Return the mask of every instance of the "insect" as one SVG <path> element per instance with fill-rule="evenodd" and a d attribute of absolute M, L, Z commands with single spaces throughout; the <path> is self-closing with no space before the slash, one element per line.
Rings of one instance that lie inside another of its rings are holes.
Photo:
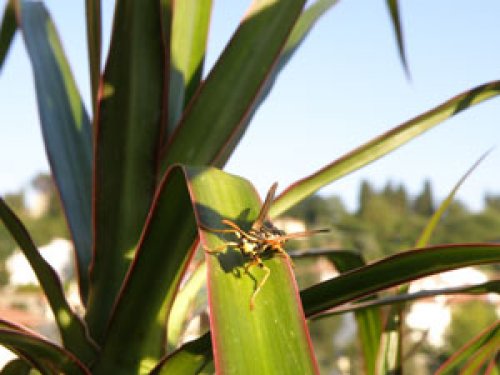
<path fill-rule="evenodd" d="M 277 183 L 274 183 L 269 190 L 257 218 L 253 223 L 249 230 L 245 231 L 231 220 L 223 219 L 221 222 L 230 228 L 224 229 L 216 229 L 204 227 L 205 230 L 218 233 L 232 233 L 236 237 L 234 241 L 229 241 L 219 247 L 212 249 L 205 248 L 205 251 L 210 254 L 217 254 L 223 251 L 227 247 L 232 247 L 239 250 L 244 257 L 250 258 L 249 262 L 244 265 L 245 272 L 249 274 L 249 269 L 253 266 L 258 266 L 266 273 L 255 289 L 250 300 L 250 309 L 253 310 L 255 302 L 255 298 L 266 282 L 271 272 L 269 268 L 264 264 L 261 257 L 265 255 L 271 255 L 275 252 L 286 258 L 293 266 L 293 263 L 290 257 L 283 247 L 287 240 L 292 239 L 304 238 L 317 233 L 328 232 L 328 229 L 322 229 L 288 234 L 274 226 L 272 222 L 268 220 L 267 216 L 275 195 Z"/>

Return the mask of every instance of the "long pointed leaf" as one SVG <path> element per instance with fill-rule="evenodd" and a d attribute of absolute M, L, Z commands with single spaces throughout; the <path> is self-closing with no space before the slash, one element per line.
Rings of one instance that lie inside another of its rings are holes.
<path fill-rule="evenodd" d="M 274 218 L 322 187 L 378 159 L 413 139 L 436 125 L 470 107 L 500 94 L 500 81 L 494 81 L 465 92 L 424 113 L 419 116 L 408 121 L 386 133 L 372 140 L 321 169 L 313 174 L 294 183 L 279 196 L 271 208 L 270 216 Z"/>
<path fill-rule="evenodd" d="M 63 349 L 47 341 L 35 336 L 15 330 L 0 328 L 0 343 L 8 348 L 26 353 L 31 357 L 36 358 L 44 367 L 39 369 L 43 372 L 46 369 L 52 369 L 51 373 L 55 375 L 59 373 L 77 375 L 91 375 L 90 371 L 70 353 Z"/>
<path fill-rule="evenodd" d="M 221 167 L 225 164 L 241 139 L 254 115 L 270 93 L 275 84 L 280 73 L 288 63 L 319 19 L 333 6 L 339 1 L 337 0 L 318 0 L 303 11 L 292 30 L 284 47 L 275 65 L 272 69 L 245 119 L 244 124 L 236 129 L 233 136 L 214 162 L 214 165 Z"/>
<path fill-rule="evenodd" d="M 374 374 L 380 342 L 380 337 L 382 333 L 382 317 L 379 308 L 369 308 L 355 311 L 355 316 L 357 327 L 358 341 L 361 348 L 365 372 L 367 374 Z M 364 258 L 358 253 L 353 251 L 337 250 L 315 250 L 305 252 L 299 257 L 312 257 L 325 256 L 335 267 L 341 273 L 362 267 L 366 264 Z M 298 257 L 295 254 L 294 258 Z"/>
<path fill-rule="evenodd" d="M 149 375 L 191 374 L 198 374 L 211 359 L 212 357 L 211 338 L 210 334 L 206 334 L 201 337 L 185 344 L 178 350 L 161 360 Z"/>
<path fill-rule="evenodd" d="M 85 326 L 78 316 L 72 311 L 64 295 L 63 289 L 59 279 L 56 273 L 50 265 L 40 254 L 24 226 L 11 210 L 7 206 L 1 198 L 0 200 L 0 218 L 26 257 L 34 272 L 47 298 L 55 319 L 64 344 L 69 350 L 77 355 L 83 361 L 87 363 L 94 359 L 96 352 L 94 347 L 88 338 Z"/>
<path fill-rule="evenodd" d="M 194 248 L 190 247 L 196 234 L 196 223 L 202 227 L 219 225 L 222 217 L 234 218 L 242 213 L 255 217 L 260 205 L 254 189 L 247 181 L 212 168 L 189 168 L 173 167 L 166 175 L 159 189 L 141 239 L 138 251 L 114 310 L 110 326 L 102 346 L 102 359 L 96 365 L 95 374 L 133 374 L 150 370 L 149 366 L 158 356 L 161 346 L 161 334 L 165 331 L 161 325 L 167 315 L 180 278 Z M 282 258 L 266 259 L 265 263 L 271 270 L 272 278 L 261 292 L 254 311 L 250 311 L 249 302 L 256 283 L 249 275 L 237 277 L 222 270 L 218 260 L 211 254 L 207 261 L 209 272 L 211 315 L 211 322 L 218 337 L 213 337 L 217 353 L 225 353 L 226 358 L 219 354 L 216 364 L 218 371 L 227 372 L 227 366 L 233 366 L 239 374 L 253 370 L 257 373 L 265 373 L 265 369 L 274 368 L 278 374 L 280 369 L 303 369 L 302 373 L 316 373 L 306 329 L 301 311 L 297 306 L 297 293 L 288 269 L 282 264 Z M 137 309 L 134 303 L 138 297 L 148 299 L 148 306 Z M 214 245 L 206 239 L 207 234 L 202 232 L 204 244 L 208 246 Z M 238 340 L 238 347 L 229 348 L 233 340 Z M 119 345 L 123 342 L 131 343 L 125 349 Z M 149 275 L 163 275 L 154 280 Z M 272 358 L 277 359 L 274 365 L 269 364 Z M 227 356 L 232 357 L 228 363 Z"/>
<path fill-rule="evenodd" d="M 177 348 L 183 330 L 188 322 L 189 312 L 193 305 L 200 291 L 206 284 L 206 263 L 202 262 L 193 272 L 182 288 L 177 294 L 170 313 L 168 322 L 167 331 L 168 349 Z"/>
<path fill-rule="evenodd" d="M 179 120 L 186 105 L 189 101 L 200 84 L 204 61 L 212 4 L 212 0 L 184 0 L 175 2 L 173 9 L 173 18 L 171 34 L 171 38 L 164 38 L 171 41 L 170 59 L 171 61 L 170 69 L 168 123 L 168 129 L 167 134 L 171 135 Z"/>
<path fill-rule="evenodd" d="M 447 245 L 415 250 L 397 254 L 388 258 L 343 274 L 337 277 L 301 291 L 301 296 L 306 317 L 313 318 L 323 312 L 347 302 L 351 302 L 365 296 L 408 281 L 414 279 L 449 270 L 471 265 L 500 262 L 500 245 L 484 244 L 464 244 L 460 245 Z M 184 359 L 187 354 L 185 344 L 170 358 L 173 362 Z M 198 353 L 208 353 L 206 358 L 198 358 L 199 362 L 210 359 L 210 351 L 204 351 L 203 346 L 198 346 Z M 203 337 L 190 343 L 191 346 L 203 341 L 207 338 Z M 176 366 L 170 362 L 169 366 Z"/>
<path fill-rule="evenodd" d="M 116 2 L 115 18 L 109 56 L 107 61 L 101 86 L 95 141 L 93 214 L 95 231 L 94 236 L 94 255 L 91 274 L 91 287 L 86 318 L 93 336 L 97 341 L 101 339 L 115 299 L 131 261 L 154 194 L 156 183 L 156 168 L 157 148 L 160 133 L 164 84 L 164 63 L 165 53 L 162 39 L 159 3 L 150 1 L 145 2 L 129 0 Z"/>
<path fill-rule="evenodd" d="M 101 0 L 86 0 L 86 16 L 87 40 L 89 60 L 89 65 L 93 111 L 94 117 L 96 114 L 96 109 L 100 77 L 101 59 Z"/>
<path fill-rule="evenodd" d="M 488 327 L 477 335 L 466 344 L 457 352 L 438 368 L 435 375 L 443 375 L 453 373 L 460 369 L 463 369 L 466 362 L 475 356 L 484 348 L 492 344 L 497 351 L 500 346 L 500 322 L 498 321 Z"/>
<path fill-rule="evenodd" d="M 343 274 L 335 278 L 301 291 L 302 300 L 308 317 L 328 309 L 390 287 L 404 283 L 414 279 L 449 270 L 472 265 L 500 262 L 500 245 L 492 244 L 458 244 L 456 245 L 446 245 L 406 251 Z"/>
<path fill-rule="evenodd" d="M 403 34 L 400 17 L 398 0 L 386 0 L 386 2 L 391 18 L 392 23 L 396 37 L 397 44 L 400 58 L 407 77 L 410 77 L 410 74 L 406 54 L 404 44 Z"/>
<path fill-rule="evenodd" d="M 53 23 L 43 4 L 39 2 L 22 1 L 19 12 L 20 26 L 30 58 L 33 70 L 42 130 L 47 154 L 52 171 L 63 205 L 75 246 L 81 298 L 86 301 L 88 290 L 88 269 L 91 257 L 91 170 L 92 144 L 90 123 L 63 51 Z"/>
<path fill-rule="evenodd" d="M 220 154 L 224 154 L 226 145 L 230 144 L 238 127 L 242 126 L 249 111 L 274 64 L 306 0 L 254 0 L 244 19 L 204 83 L 194 96 L 185 112 L 179 125 L 162 152 L 161 163 L 161 170 L 164 171 L 175 162 L 198 165 L 212 164 Z"/>
<path fill-rule="evenodd" d="M 479 158 L 474 164 L 461 178 L 455 185 L 446 198 L 439 206 L 427 223 L 415 245 L 416 248 L 427 246 L 433 233 L 442 217 L 452 203 L 455 196 L 461 186 L 471 174 L 486 157 L 490 151 L 488 151 Z M 393 371 L 398 372 L 402 372 L 403 362 L 403 358 L 402 354 L 404 349 L 404 324 L 398 324 L 397 327 L 391 327 L 386 334 L 388 340 L 391 340 L 391 348 L 396 348 L 389 353 L 380 353 L 383 359 L 379 361 L 381 368 L 381 373 L 389 372 Z M 389 322 L 393 321 L 404 322 L 404 314 L 405 306 L 400 304 L 390 308 L 387 320 Z M 407 293 L 409 289 L 409 285 L 400 286 L 398 293 L 402 294 Z"/>
<path fill-rule="evenodd" d="M 244 267 L 250 264 L 251 260 L 243 258 L 238 250 L 227 248 L 220 254 L 206 254 L 212 339 L 214 350 L 215 368 L 217 373 L 252 374 L 267 374 L 294 373 L 309 374 L 318 372 L 297 291 L 297 287 L 289 265 L 282 256 L 276 255 L 263 260 L 264 267 L 250 267 L 245 271 Z M 222 219 L 228 219 L 238 223 L 244 230 L 248 230 L 258 215 L 260 208 L 260 202 L 253 187 L 245 180 L 216 170 L 192 176 L 191 183 L 196 202 L 198 220 L 203 227 L 220 228 Z M 229 236 L 222 238 L 208 231 L 201 231 L 201 242 L 205 248 L 214 249 L 235 238 Z M 251 299 L 258 285 L 262 286 L 255 300 L 255 307 L 251 308 Z M 264 275 L 265 266 L 271 271 L 266 284 L 260 284 Z"/>
<path fill-rule="evenodd" d="M 32 366 L 26 361 L 22 359 L 14 359 L 9 362 L 2 368 L 1 373 L 3 375 L 29 375 L 32 368 Z"/>
<path fill-rule="evenodd" d="M 492 293 L 500 294 L 500 280 L 493 280 L 481 284 L 432 290 L 423 290 L 418 292 L 406 294 L 400 294 L 357 302 L 349 305 L 337 307 L 315 316 L 314 319 L 319 319 L 333 315 L 342 314 L 348 312 L 353 312 L 371 307 L 392 305 L 416 301 L 416 300 L 429 298 L 441 295 L 452 295 L 457 294 L 472 295 L 476 295 Z"/>
<path fill-rule="evenodd" d="M 8 0 L 4 9 L 2 20 L 0 26 L 0 71 L 2 68 L 5 60 L 13 40 L 15 33 L 17 29 L 17 23 L 15 15 L 15 0 Z"/>
<path fill-rule="evenodd" d="M 467 179 L 488 155 L 492 151 L 490 150 L 483 154 L 467 171 L 460 179 L 455 185 L 445 199 L 439 206 L 435 213 L 432 216 L 427 223 L 418 240 L 415 247 L 423 247 L 428 245 L 431 237 L 438 223 L 453 201 L 456 194 L 462 185 Z"/>
<path fill-rule="evenodd" d="M 193 242 L 196 237 L 196 224 L 183 168 L 177 167 L 168 171 L 159 188 L 141 238 L 137 253 L 116 304 L 108 330 L 102 345 L 102 358 L 95 368 L 94 374 L 132 374 L 143 373 L 152 369 L 158 359 L 164 354 L 163 349 L 165 342 L 165 322 L 181 277 L 194 250 Z M 145 300 L 149 302 L 138 308 L 136 304 L 138 300 Z M 126 347 L 120 344 L 127 342 Z"/>

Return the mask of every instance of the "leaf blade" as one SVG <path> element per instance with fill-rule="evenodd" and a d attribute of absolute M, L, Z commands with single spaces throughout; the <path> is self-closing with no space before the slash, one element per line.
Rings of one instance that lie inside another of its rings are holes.
<path fill-rule="evenodd" d="M 460 369 L 465 369 L 464 363 L 465 363 L 470 359 L 474 357 L 474 354 L 493 343 L 496 350 L 500 344 L 500 323 L 498 321 L 485 329 L 469 341 L 436 370 L 436 375 L 443 375 L 448 374 Z"/>
<path fill-rule="evenodd" d="M 98 93 L 100 77 L 101 59 L 101 1 L 99 0 L 86 0 L 86 17 L 87 39 L 87 44 L 89 59 L 89 65 L 91 86 L 92 104 L 93 112 L 95 117 L 98 97 Z"/>
<path fill-rule="evenodd" d="M 116 302 L 101 347 L 101 358 L 94 368 L 94 374 L 109 374 L 113 373 L 128 374 L 143 373 L 152 369 L 160 357 L 164 354 L 162 349 L 165 342 L 165 320 L 168 316 L 181 277 L 196 245 L 196 227 L 191 200 L 189 196 L 184 169 L 176 165 L 168 171 L 159 187 L 139 243 L 137 252 Z M 137 300 L 148 300 L 140 310 L 135 304 Z M 152 279 L 151 275 L 162 275 Z M 130 343 L 124 347 L 123 342 Z"/>
<path fill-rule="evenodd" d="M 213 69 L 193 98 L 174 134 L 162 151 L 161 162 L 161 170 L 164 171 L 174 163 L 201 165 L 213 164 L 220 154 L 224 154 L 226 145 L 230 145 L 237 128 L 243 124 L 250 107 L 255 100 L 282 48 L 290 31 L 304 4 L 304 0 L 279 1 L 265 0 L 254 0 L 245 17 Z"/>
<path fill-rule="evenodd" d="M 168 115 L 169 113 L 167 136 L 172 134 L 187 104 L 200 84 L 202 75 L 212 6 L 212 0 L 187 0 L 180 2 L 176 2 L 173 9 L 171 38 L 164 38 L 171 42 L 170 56 L 169 105 Z"/>
<path fill-rule="evenodd" d="M 8 0 L 4 9 L 2 20 L 0 24 L 0 71 L 2 68 L 5 60 L 13 40 L 15 33 L 17 30 L 17 21 L 15 15 L 15 0 Z"/>
<path fill-rule="evenodd" d="M 386 0 L 386 4 L 391 18 L 392 24 L 396 38 L 397 45 L 400 58 L 405 72 L 407 77 L 410 78 L 410 73 L 406 55 L 404 44 L 403 31 L 400 18 L 399 5 L 398 0 Z"/>
<path fill-rule="evenodd" d="M 315 314 L 338 305 L 417 278 L 457 268 L 473 265 L 500 262 L 500 245 L 490 244 L 471 244 L 464 244 L 436 246 L 402 252 L 344 274 L 302 291 L 301 296 L 307 316 L 311 316 Z M 446 262 L 441 261 L 446 258 Z"/>
<path fill-rule="evenodd" d="M 73 311 L 65 298 L 63 288 L 55 271 L 45 259 L 41 256 L 36 247 L 22 223 L 8 207 L 0 197 L 0 219 L 4 224 L 18 245 L 25 256 L 34 272 L 54 314 L 55 320 L 65 346 L 72 352 L 79 356 L 82 361 L 88 363 L 95 358 L 96 350 L 93 344 L 88 337 L 86 328 L 81 320 Z"/>
<path fill-rule="evenodd" d="M 79 375 L 91 375 L 90 371 L 80 362 L 67 351 L 39 337 L 16 330 L 0 328 L 0 343 L 13 350 L 26 353 L 37 360 L 43 367 L 39 369 L 43 372 L 47 369 L 53 369 L 54 374 L 58 372 Z"/>
<path fill-rule="evenodd" d="M 319 19 L 333 6 L 338 3 L 338 0 L 318 0 L 311 5 L 305 10 L 302 13 L 295 24 L 280 54 L 279 58 L 266 79 L 255 101 L 250 108 L 243 125 L 236 129 L 234 135 L 214 162 L 215 165 L 220 167 L 224 165 L 229 158 L 244 134 L 254 115 L 270 93 L 276 82 L 279 75 L 299 48 Z"/>
<path fill-rule="evenodd" d="M 255 374 L 260 373 L 319 373 L 313 353 L 310 340 L 297 292 L 297 287 L 292 275 L 289 263 L 281 256 L 262 256 L 264 267 L 254 267 L 245 272 L 243 266 L 250 264 L 251 260 L 242 258 L 238 250 L 229 250 L 219 255 L 206 253 L 205 257 L 208 269 L 208 282 L 212 339 L 215 356 L 215 368 L 217 373 Z M 209 173 L 199 174 L 191 179 L 192 192 L 196 199 L 197 215 L 201 228 L 221 228 L 221 219 L 227 219 L 237 222 L 244 230 L 249 228 L 260 212 L 260 202 L 255 190 L 246 180 L 212 169 Z M 213 249 L 221 245 L 221 238 L 209 231 L 204 230 L 199 234 L 204 248 Z M 258 284 L 262 286 L 256 298 L 253 311 L 249 304 Z M 261 284 L 265 267 L 270 269 L 269 279 L 265 284 Z M 223 240 L 231 241 L 229 236 Z"/>
<path fill-rule="evenodd" d="M 86 319 L 93 336 L 98 342 L 102 339 L 115 299 L 131 261 L 153 197 L 156 185 L 156 160 L 161 124 L 164 78 L 165 52 L 162 39 L 159 5 L 154 2 L 121 1 L 116 3 L 114 23 L 109 55 L 105 68 L 100 89 L 98 117 L 95 121 L 94 183 L 93 188 L 94 255 L 91 272 L 91 286 Z"/>
<path fill-rule="evenodd" d="M 270 211 L 270 216 L 275 217 L 282 213 L 295 204 L 324 186 L 376 160 L 406 143 L 445 120 L 472 106 L 494 97 L 500 94 L 500 81 L 494 81 L 475 87 L 456 96 L 436 107 L 375 138 L 310 175 L 296 182 L 289 187 L 277 198 Z"/>
<path fill-rule="evenodd" d="M 19 12 L 20 26 L 33 69 L 43 137 L 50 165 L 63 205 L 76 250 L 77 266 L 81 298 L 86 301 L 88 289 L 88 271 L 91 255 L 91 176 L 92 144 L 90 122 L 72 75 L 54 26 L 46 9 L 42 3 L 36 2 L 21 1 Z"/>

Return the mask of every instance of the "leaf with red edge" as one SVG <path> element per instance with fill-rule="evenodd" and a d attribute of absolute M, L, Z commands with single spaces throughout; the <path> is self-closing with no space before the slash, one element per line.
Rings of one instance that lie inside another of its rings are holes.
<path fill-rule="evenodd" d="M 39 369 L 42 373 L 57 374 L 91 375 L 91 372 L 75 357 L 69 352 L 38 336 L 20 330 L 0 327 L 0 344 L 14 351 L 33 359 L 32 364 Z"/>
<path fill-rule="evenodd" d="M 88 272 L 91 256 L 91 179 L 92 141 L 90 122 L 54 25 L 43 3 L 30 1 L 19 1 L 17 12 L 20 30 L 23 36 L 33 69 L 40 121 L 47 155 L 61 200 L 75 247 L 79 285 L 82 301 L 86 302 L 88 291 Z"/>
<path fill-rule="evenodd" d="M 93 337 L 100 342 L 114 302 L 133 257 L 140 234 L 150 208 L 157 182 L 156 175 L 156 163 L 163 107 L 165 51 L 162 38 L 159 3 L 150 1 L 117 1 L 110 48 L 100 87 L 97 117 L 94 121 L 95 127 L 94 182 L 93 190 L 94 256 L 90 275 L 91 283 L 86 319 Z"/>
<path fill-rule="evenodd" d="M 461 370 L 460 374 L 477 374 L 478 367 L 480 367 L 492 357 L 494 357 L 500 347 L 500 321 L 498 321 L 481 332 L 468 342 L 437 369 L 435 375 L 443 375 L 452 373 L 456 373 L 457 370 Z"/>
<path fill-rule="evenodd" d="M 159 188 L 141 238 L 137 253 L 117 301 L 102 347 L 102 355 L 94 369 L 95 375 L 114 373 L 131 374 L 152 369 L 161 352 L 164 329 L 161 325 L 168 314 L 181 276 L 194 249 L 193 245 L 197 227 L 220 227 L 222 218 L 236 220 L 247 228 L 251 220 L 255 218 L 260 207 L 260 201 L 253 187 L 248 181 L 213 168 L 175 166 L 168 170 Z M 233 251 L 228 251 L 228 257 L 207 256 L 208 278 L 211 313 L 212 338 L 216 355 L 216 367 L 218 372 L 257 373 L 266 373 L 270 368 L 272 373 L 286 373 L 298 368 L 300 373 L 316 373 L 317 370 L 295 283 L 288 264 L 281 256 L 275 256 L 264 260 L 264 264 L 271 269 L 271 276 L 258 295 L 254 311 L 250 310 L 250 298 L 255 289 L 256 283 L 262 276 L 261 270 L 251 269 L 248 274 L 243 271 L 244 262 L 248 261 Z M 165 366 L 178 369 L 180 365 L 176 361 L 186 362 L 185 351 L 172 356 L 174 362 L 165 361 Z M 203 245 L 211 247 L 221 240 L 202 231 Z M 138 309 L 134 302 L 143 298 L 149 302 Z M 229 258 L 233 264 L 231 269 L 223 262 Z M 126 348 L 121 347 L 122 342 L 130 343 Z M 162 275 L 156 279 L 150 275 Z"/>
<path fill-rule="evenodd" d="M 449 118 L 486 100 L 500 95 L 500 81 L 493 81 L 464 92 L 452 98 L 438 106 L 410 120 L 375 138 L 310 175 L 294 183 L 281 194 L 277 198 L 270 211 L 270 217 L 276 217 L 294 205 L 328 184 L 378 159 L 396 149 Z"/>
<path fill-rule="evenodd" d="M 243 124 L 265 81 L 277 59 L 304 5 L 305 0 L 254 0 L 241 23 L 210 73 L 195 94 L 183 114 L 181 121 L 167 144 L 163 147 L 161 161 L 161 170 L 165 171 L 169 166 L 175 163 L 198 165 L 213 164 L 225 151 L 237 131 Z M 216 163 L 219 167 L 223 163 Z"/>

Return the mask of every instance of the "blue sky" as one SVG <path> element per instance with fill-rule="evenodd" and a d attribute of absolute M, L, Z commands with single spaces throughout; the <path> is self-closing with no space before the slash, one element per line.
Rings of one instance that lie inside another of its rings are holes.
<path fill-rule="evenodd" d="M 400 1 L 409 64 L 412 78 L 408 81 L 401 66 L 384 1 L 342 0 L 321 20 L 280 77 L 272 94 L 256 115 L 252 125 L 227 166 L 226 170 L 248 177 L 262 193 L 276 180 L 282 189 L 379 134 L 463 91 L 481 83 L 500 78 L 500 2 L 493 0 L 477 2 L 442 0 Z M 431 179 L 437 198 L 443 198 L 461 176 L 484 151 L 500 144 L 500 97 L 480 105 L 441 125 L 388 156 L 324 188 L 322 194 L 339 194 L 351 208 L 355 207 L 360 179 L 369 179 L 379 188 L 389 181 L 405 184 L 411 193 L 417 194 L 426 178 Z M 30 66 L 21 39 L 18 35 L 0 76 L 0 103 L 2 135 L 0 139 L 0 194 L 22 188 L 37 172 L 48 170 L 40 134 Z M 45 1 L 54 18 L 83 97 L 88 104 L 89 89 L 86 59 L 84 1 Z M 209 66 L 214 62 L 250 2 L 229 0 L 215 0 L 207 61 Z M 464 185 L 458 196 L 472 208 L 480 208 L 485 192 L 500 193 L 499 167 L 500 151 L 498 147 Z M 104 0 L 104 30 L 109 32 L 113 1 Z"/>

